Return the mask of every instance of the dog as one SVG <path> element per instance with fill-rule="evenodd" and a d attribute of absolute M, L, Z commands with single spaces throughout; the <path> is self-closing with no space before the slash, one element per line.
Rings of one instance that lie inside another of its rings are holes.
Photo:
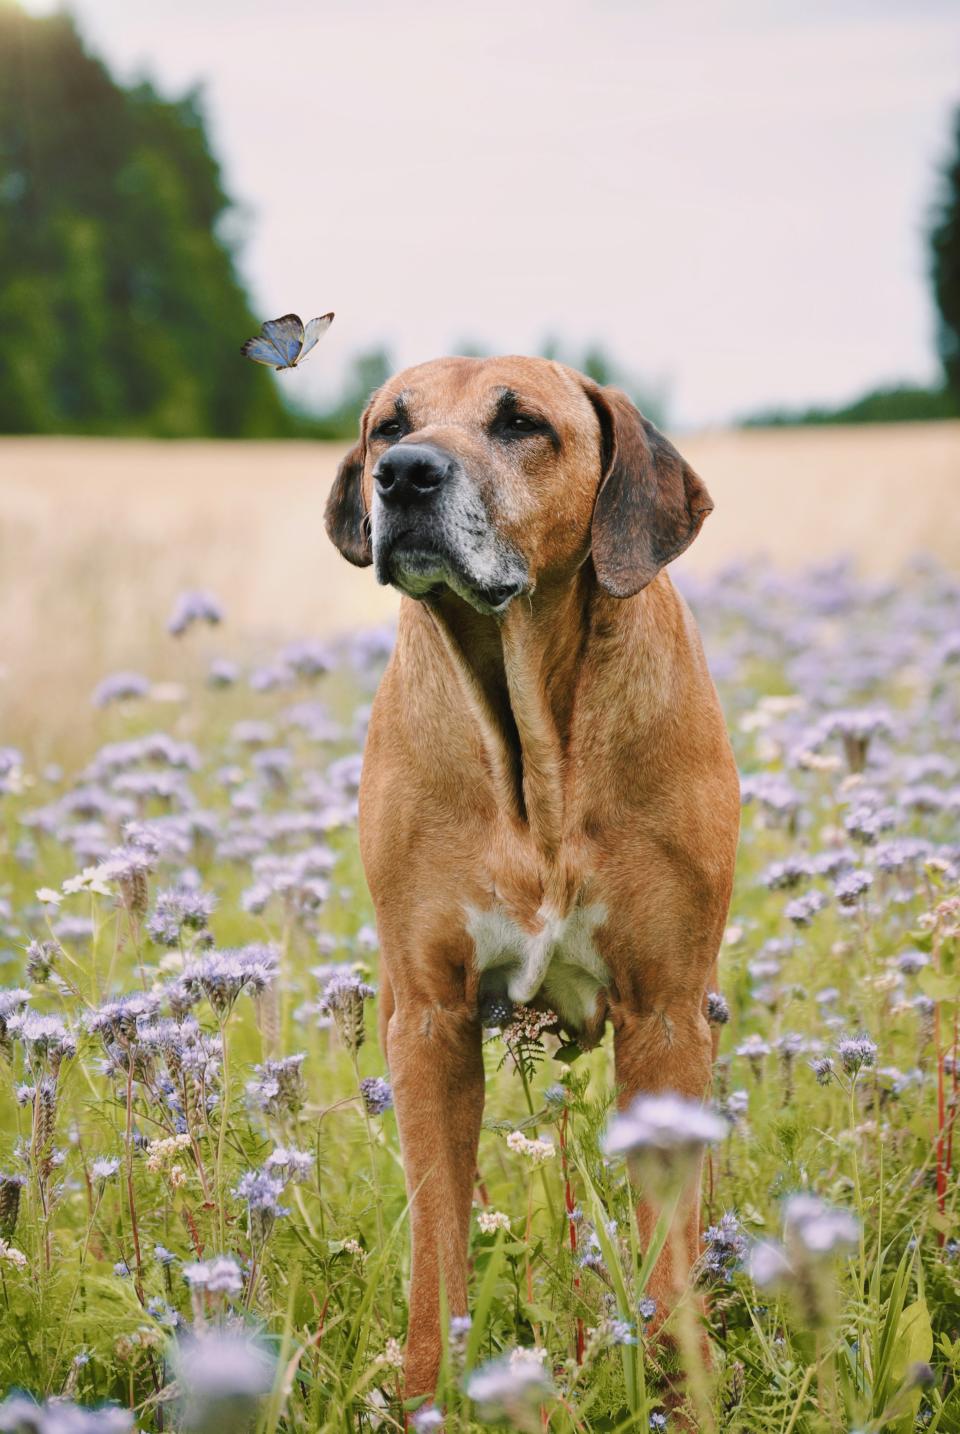
<path fill-rule="evenodd" d="M 738 774 L 694 620 L 664 568 L 693 541 L 713 504 L 700 478 L 626 396 L 551 360 L 513 357 L 441 359 L 406 369 L 374 393 L 362 417 L 359 441 L 339 466 L 325 510 L 326 531 L 344 557 L 402 593 L 396 645 L 372 707 L 360 792 L 360 846 L 382 944 L 380 1035 L 392 1080 L 413 1231 L 405 1396 L 432 1393 L 440 1366 L 440 1281 L 449 1314 L 467 1313 L 468 1237 L 484 1096 L 482 1017 L 489 1001 L 545 1006 L 586 1046 L 612 1024 L 618 1103 L 624 1107 L 641 1092 L 673 1091 L 700 1101 L 708 1095 L 715 1044 L 706 1013 L 731 894 L 740 809 Z M 676 1302 L 699 1246 L 699 1172 L 677 1214 L 682 1238 L 668 1241 L 647 1287 L 662 1317 Z M 649 1242 L 658 1211 L 643 1199 L 637 1207 L 640 1241 Z"/>

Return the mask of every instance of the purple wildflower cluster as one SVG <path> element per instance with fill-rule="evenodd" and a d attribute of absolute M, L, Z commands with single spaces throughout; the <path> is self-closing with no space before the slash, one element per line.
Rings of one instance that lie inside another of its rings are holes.
<path fill-rule="evenodd" d="M 0 1332 L 0 1370 L 13 1385 L 42 1291 L 63 1325 L 30 1349 L 47 1351 L 34 1386 L 61 1394 L 45 1406 L 13 1393 L 0 1406 L 0 1426 L 46 1434 L 117 1434 L 134 1426 L 129 1412 L 96 1405 L 121 1391 L 147 1419 L 181 1430 L 251 1427 L 277 1374 L 270 1348 L 289 1350 L 274 1396 L 293 1430 L 335 1418 L 371 1428 L 397 1417 L 403 1291 L 390 1233 L 405 1207 L 390 1083 L 366 1038 L 380 955 L 355 851 L 358 790 L 370 696 L 391 645 L 385 630 L 340 643 L 296 641 L 255 666 L 208 653 L 203 627 L 224 625 L 216 598 L 191 591 L 169 616 L 183 671 L 204 650 L 199 687 L 169 703 L 149 673 L 114 673 L 94 693 L 106 741 L 73 777 L 12 747 L 0 747 L 0 801 L 10 858 L 0 893 L 0 1059 L 9 1071 L 9 1115 L 0 1132 L 0 1298 L 11 1302 Z M 707 1290 L 709 1335 L 724 1346 L 725 1399 L 755 1401 L 736 1417 L 744 1428 L 799 1427 L 831 1405 L 831 1389 L 801 1391 L 809 1330 L 861 1337 L 860 1238 L 875 1249 L 878 1181 L 886 1180 L 883 1235 L 895 1251 L 880 1283 L 887 1291 L 909 1227 L 915 1234 L 913 1283 L 937 1318 L 956 1298 L 957 1244 L 945 1238 L 956 1171 L 952 1125 L 960 1067 L 951 1020 L 960 874 L 960 583 L 932 568 L 887 585 L 862 583 L 842 564 L 797 578 L 746 568 L 686 583 L 719 682 L 743 779 L 742 865 L 719 963 L 688 1014 L 704 1046 L 719 1043 L 712 1104 L 649 1093 L 609 1120 L 594 1056 L 556 1078 L 557 1029 L 545 1014 L 482 991 L 479 1023 L 502 1033 L 503 1073 L 487 1072 L 502 1110 L 517 1094 L 516 1067 L 531 1086 L 530 1118 L 504 1142 L 482 1136 L 478 1196 L 484 1218 L 470 1221 L 476 1285 L 504 1251 L 512 1272 L 509 1299 L 494 1289 L 482 1333 L 457 1315 L 447 1350 L 463 1414 L 538 1429 L 556 1408 L 589 1430 L 577 1401 L 586 1388 L 605 1424 L 622 1422 L 623 1373 L 647 1353 L 664 1310 L 636 1281 L 630 1234 L 636 1180 L 662 1204 L 675 1200 L 704 1156 L 706 1226 L 694 1275 Z M 356 1324 L 376 1269 L 376 1341 L 367 1371 L 355 1367 L 372 1327 Z M 413 1428 L 451 1428 L 461 1414 L 427 1404 L 412 1413 Z M 673 1427 L 652 1384 L 639 1426 Z M 737 1386 L 735 1355 L 767 1373 Z M 872 1414 L 847 1408 L 842 1427 L 863 1427 Z M 96 1303 L 104 1286 L 116 1292 L 102 1320 Z"/>

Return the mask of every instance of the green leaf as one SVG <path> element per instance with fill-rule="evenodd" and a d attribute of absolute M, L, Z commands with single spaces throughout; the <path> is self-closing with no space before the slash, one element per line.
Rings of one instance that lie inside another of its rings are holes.
<path fill-rule="evenodd" d="M 917 984 L 924 994 L 937 1001 L 956 1001 L 960 996 L 960 978 L 955 974 L 950 974 L 936 970 L 931 967 L 926 967 L 919 974 L 917 978 Z"/>
<path fill-rule="evenodd" d="M 929 1363 L 933 1348 L 933 1338 L 930 1318 L 925 1299 L 921 1298 L 903 1310 L 898 1323 L 895 1346 L 890 1365 L 891 1387 L 900 1393 L 896 1399 L 897 1409 L 904 1411 L 886 1425 L 891 1434 L 911 1434 L 922 1394 L 920 1386 L 904 1392 L 903 1387 L 914 1365 Z"/>

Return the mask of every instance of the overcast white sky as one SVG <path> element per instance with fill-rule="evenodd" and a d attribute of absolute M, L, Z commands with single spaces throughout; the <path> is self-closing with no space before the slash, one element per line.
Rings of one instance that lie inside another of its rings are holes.
<path fill-rule="evenodd" d="M 950 108 L 960 100 L 960 9 L 955 0 L 549 0 L 491 0 L 483 5 L 397 0 L 73 0 L 90 45 L 125 79 L 147 71 L 167 94 L 203 81 L 212 133 L 231 191 L 248 208 L 243 267 L 262 315 L 337 309 L 337 321 L 308 365 L 285 378 L 300 399 L 336 382 L 351 352 L 384 339 L 400 364 L 435 356 L 470 338 L 497 351 L 532 351 L 551 333 L 577 345 L 599 339 L 635 374 L 666 383 L 673 424 L 711 423 L 765 404 L 840 400 L 879 380 L 931 378 L 935 368 L 924 231 L 948 141 Z M 34 13 L 57 8 L 46 0 L 26 0 Z"/>

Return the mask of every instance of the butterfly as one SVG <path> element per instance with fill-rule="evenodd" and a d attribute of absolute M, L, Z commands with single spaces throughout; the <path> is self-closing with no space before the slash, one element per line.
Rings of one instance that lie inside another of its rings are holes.
<path fill-rule="evenodd" d="M 289 314 L 263 323 L 259 336 L 248 339 L 241 347 L 241 353 L 252 360 L 279 370 L 296 367 L 307 355 L 332 322 L 335 315 L 331 312 L 310 320 L 305 326 L 297 314 Z"/>

